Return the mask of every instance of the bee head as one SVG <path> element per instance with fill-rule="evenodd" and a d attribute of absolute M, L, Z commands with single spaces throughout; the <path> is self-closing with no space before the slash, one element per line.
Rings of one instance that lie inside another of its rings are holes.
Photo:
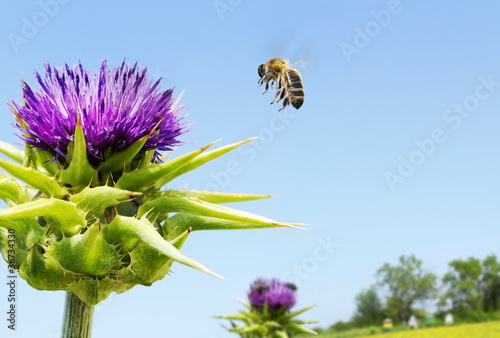
<path fill-rule="evenodd" d="M 264 71 L 265 67 L 265 66 L 266 65 L 262 64 L 258 67 L 258 74 L 261 78 L 264 76 L 265 70 Z"/>

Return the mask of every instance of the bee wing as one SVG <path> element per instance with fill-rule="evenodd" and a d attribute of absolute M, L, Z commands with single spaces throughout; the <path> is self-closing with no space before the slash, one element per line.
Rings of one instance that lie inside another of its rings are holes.
<path fill-rule="evenodd" d="M 304 70 L 308 68 L 312 64 L 316 54 L 316 43 L 314 39 L 309 39 L 302 44 L 292 55 L 292 60 L 295 60 L 291 64 L 292 67 L 300 70 Z"/>
<path fill-rule="evenodd" d="M 287 59 L 291 62 L 289 66 L 296 69 L 303 70 L 307 68 L 312 64 L 316 54 L 317 44 L 314 39 L 310 38 L 301 42 L 297 48 L 292 47 L 290 41 L 296 41 L 300 39 L 296 35 L 294 36 L 285 38 L 281 37 L 270 40 L 266 42 L 263 48 L 269 59 L 274 58 L 283 58 Z"/>

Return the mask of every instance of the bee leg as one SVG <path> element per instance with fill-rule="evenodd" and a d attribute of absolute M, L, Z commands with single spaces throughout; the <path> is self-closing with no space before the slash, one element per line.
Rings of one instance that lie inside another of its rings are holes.
<path fill-rule="evenodd" d="M 276 100 L 280 101 L 277 99 L 281 96 L 282 92 L 283 91 L 280 91 L 276 92 L 276 93 L 273 99 L 270 104 L 272 104 L 276 102 L 278 101 Z"/>
<path fill-rule="evenodd" d="M 278 102 L 284 98 L 286 94 L 286 92 L 285 88 L 282 88 L 280 97 L 278 101 L 276 102 Z"/>
<path fill-rule="evenodd" d="M 264 94 L 268 91 L 269 87 L 269 82 L 266 82 L 265 91 L 262 93 Z"/>
<path fill-rule="evenodd" d="M 289 106 L 289 99 L 287 96 L 283 102 L 282 108 L 277 111 L 279 111 L 283 110 L 288 104 Z"/>
<path fill-rule="evenodd" d="M 276 103 L 282 100 L 286 96 L 286 92 L 285 88 L 281 88 L 276 94 L 272 103 L 276 102 Z"/>

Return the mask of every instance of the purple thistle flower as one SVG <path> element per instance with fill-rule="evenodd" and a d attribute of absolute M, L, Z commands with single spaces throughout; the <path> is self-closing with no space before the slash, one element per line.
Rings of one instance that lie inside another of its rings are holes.
<path fill-rule="evenodd" d="M 122 66 L 109 70 L 105 60 L 98 71 L 94 73 L 83 68 L 81 62 L 72 68 L 66 64 L 64 68 L 55 68 L 46 63 L 44 77 L 34 71 L 40 88 L 36 91 L 23 81 L 22 86 L 24 104 L 12 103 L 11 108 L 18 120 L 17 128 L 23 131 L 22 140 L 36 148 L 52 151 L 64 157 L 73 138 L 77 123 L 81 124 L 86 140 L 88 154 L 98 160 L 102 161 L 111 154 L 125 149 L 146 135 L 150 135 L 141 151 L 156 149 L 156 158 L 159 151 L 167 151 L 181 143 L 176 138 L 184 133 L 180 115 L 184 108 L 174 109 L 173 89 L 159 91 L 158 87 L 161 79 L 153 83 L 146 78 L 147 69 L 142 69 L 135 64 L 131 67 L 123 61 Z"/>
<path fill-rule="evenodd" d="M 276 279 L 269 280 L 260 278 L 252 282 L 248 296 L 251 306 L 261 310 L 266 302 L 271 313 L 284 308 L 288 311 L 294 306 L 296 302 L 295 294 L 296 286 L 290 283 L 283 283 Z"/>

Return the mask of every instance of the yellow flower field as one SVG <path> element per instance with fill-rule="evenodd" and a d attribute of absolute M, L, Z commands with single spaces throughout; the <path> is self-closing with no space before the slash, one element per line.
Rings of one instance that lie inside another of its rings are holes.
<path fill-rule="evenodd" d="M 496 322 L 491 322 L 472 324 L 455 325 L 448 327 L 424 328 L 408 331 L 389 333 L 380 334 L 367 336 L 363 336 L 363 338 L 408 338 L 432 338 L 436 337 L 441 338 L 454 338 L 458 337 L 465 338 L 500 337 L 500 321 L 494 321 Z"/>

